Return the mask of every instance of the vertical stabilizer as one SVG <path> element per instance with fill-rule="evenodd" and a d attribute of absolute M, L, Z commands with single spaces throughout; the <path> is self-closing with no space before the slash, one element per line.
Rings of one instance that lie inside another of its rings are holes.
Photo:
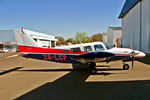
<path fill-rule="evenodd" d="M 36 42 L 30 35 L 25 32 L 24 28 L 20 29 L 22 30 L 14 30 L 16 40 L 18 44 L 19 45 L 30 46 L 37 47 L 38 46 Z"/>

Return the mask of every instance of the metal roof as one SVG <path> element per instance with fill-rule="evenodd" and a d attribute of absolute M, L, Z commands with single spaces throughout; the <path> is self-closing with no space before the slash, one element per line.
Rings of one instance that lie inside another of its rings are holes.
<path fill-rule="evenodd" d="M 140 1 L 142 0 L 126 0 L 126 1 L 123 7 L 119 16 L 119 18 L 123 18 L 123 17 L 127 12 L 128 14 L 128 10 L 129 11 Z"/>
<path fill-rule="evenodd" d="M 24 31 L 31 35 L 43 36 L 44 37 L 55 38 L 55 36 L 50 35 L 43 33 L 33 31 L 25 29 L 24 30 Z"/>

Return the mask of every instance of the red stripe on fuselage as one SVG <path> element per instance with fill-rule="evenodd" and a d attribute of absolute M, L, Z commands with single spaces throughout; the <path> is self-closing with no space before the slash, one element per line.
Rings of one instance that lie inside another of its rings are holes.
<path fill-rule="evenodd" d="M 125 56 L 132 57 L 130 54 L 114 54 L 117 56 Z M 137 55 L 133 56 L 136 58 L 141 58 L 145 56 L 135 56 Z"/>
<path fill-rule="evenodd" d="M 67 53 L 64 53 L 65 49 L 61 49 L 47 48 L 34 47 L 26 46 L 18 46 L 18 48 L 19 52 L 30 53 L 51 53 L 64 54 L 83 54 L 88 52 L 73 52 L 70 50 L 69 49 Z"/>
<path fill-rule="evenodd" d="M 130 54 L 114 54 L 117 56 L 130 56 Z"/>

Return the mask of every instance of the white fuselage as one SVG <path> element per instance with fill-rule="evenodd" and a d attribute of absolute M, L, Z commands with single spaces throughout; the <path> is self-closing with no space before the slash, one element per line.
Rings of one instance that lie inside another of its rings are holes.
<path fill-rule="evenodd" d="M 103 51 L 109 52 L 113 53 L 118 56 L 131 56 L 131 55 L 133 52 L 134 51 L 134 57 L 138 58 L 143 57 L 146 55 L 146 54 L 140 51 L 136 50 L 134 50 L 127 48 L 116 48 L 116 47 L 109 49 L 107 49 L 103 42 L 93 42 L 91 43 L 87 43 L 72 45 L 62 46 L 56 47 L 54 48 L 60 49 L 64 49 L 71 50 L 75 52 L 82 52 L 80 51 L 88 52 Z"/>

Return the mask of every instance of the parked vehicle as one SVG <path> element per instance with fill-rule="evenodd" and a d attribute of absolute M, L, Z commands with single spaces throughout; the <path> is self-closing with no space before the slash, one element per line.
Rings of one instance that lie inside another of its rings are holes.
<path fill-rule="evenodd" d="M 0 48 L 0 53 L 5 53 L 9 51 L 8 49 L 2 48 L 1 50 Z"/>

